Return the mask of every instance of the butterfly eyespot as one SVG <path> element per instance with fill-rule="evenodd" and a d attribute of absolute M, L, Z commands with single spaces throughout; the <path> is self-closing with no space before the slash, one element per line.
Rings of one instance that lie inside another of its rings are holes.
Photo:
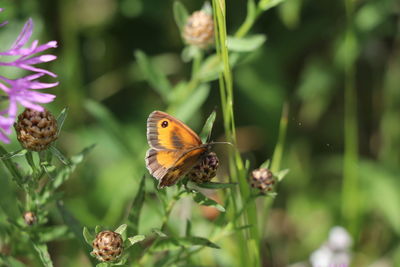
<path fill-rule="evenodd" d="M 162 127 L 165 128 L 168 126 L 168 121 L 163 121 L 161 124 Z"/>

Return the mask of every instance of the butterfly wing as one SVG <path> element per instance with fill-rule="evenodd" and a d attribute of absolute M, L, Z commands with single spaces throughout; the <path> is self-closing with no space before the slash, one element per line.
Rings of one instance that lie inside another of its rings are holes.
<path fill-rule="evenodd" d="M 188 151 L 166 150 L 161 150 L 149 149 L 145 158 L 146 162 L 146 166 L 152 176 L 153 175 L 159 182 L 159 188 L 174 185 L 179 179 L 181 177 L 187 174 L 194 166 L 199 160 L 202 156 L 208 149 L 205 147 L 198 147 Z"/>
<path fill-rule="evenodd" d="M 192 148 L 201 146 L 202 143 L 198 135 L 182 122 L 168 114 L 160 111 L 153 111 L 149 116 L 147 122 L 147 138 L 149 146 L 157 150 L 187 150 Z"/>

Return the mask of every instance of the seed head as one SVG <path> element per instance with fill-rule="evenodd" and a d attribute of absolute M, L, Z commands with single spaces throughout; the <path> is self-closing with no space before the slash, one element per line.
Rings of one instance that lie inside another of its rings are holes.
<path fill-rule="evenodd" d="M 196 46 L 200 48 L 205 48 L 213 43 L 214 35 L 214 24 L 212 16 L 204 11 L 200 10 L 195 12 L 189 17 L 185 26 L 184 27 L 182 35 L 186 43 Z"/>
<path fill-rule="evenodd" d="M 219 160 L 217 156 L 214 152 L 209 152 L 202 160 L 201 162 L 194 166 L 190 172 L 188 174 L 189 179 L 196 183 L 200 184 L 205 182 L 209 182 L 212 178 L 216 176 L 217 168 L 218 170 Z"/>
<path fill-rule="evenodd" d="M 26 224 L 30 226 L 31 226 L 37 222 L 37 218 L 35 214 L 31 211 L 28 211 L 23 214 L 23 218 Z"/>
<path fill-rule="evenodd" d="M 93 248 L 92 254 L 95 255 L 98 260 L 103 262 L 114 261 L 119 258 L 123 251 L 123 241 L 121 235 L 113 231 L 105 230 L 97 234 L 95 239 L 92 244 Z"/>
<path fill-rule="evenodd" d="M 50 144 L 57 139 L 57 122 L 55 118 L 49 111 L 45 109 L 41 112 L 27 108 L 18 117 L 18 121 L 14 125 L 17 134 L 17 138 L 23 147 L 29 150 L 38 151 L 44 150 L 49 147 Z"/>
<path fill-rule="evenodd" d="M 275 183 L 275 179 L 272 173 L 269 169 L 265 168 L 260 168 L 252 171 L 252 173 L 250 181 L 251 186 L 260 190 L 262 192 L 260 193 L 265 193 L 267 191 L 272 191 L 273 187 Z"/>

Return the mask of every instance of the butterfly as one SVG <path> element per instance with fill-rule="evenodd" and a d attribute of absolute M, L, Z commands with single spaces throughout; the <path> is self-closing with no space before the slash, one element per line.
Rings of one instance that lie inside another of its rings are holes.
<path fill-rule="evenodd" d="M 159 182 L 158 188 L 174 185 L 179 179 L 187 174 L 210 150 L 213 143 L 207 143 L 203 144 L 199 136 L 185 124 L 167 113 L 159 111 L 153 111 L 149 116 L 147 120 L 147 140 L 150 147 L 146 154 L 145 160 L 147 168 L 151 175 L 155 177 Z"/>

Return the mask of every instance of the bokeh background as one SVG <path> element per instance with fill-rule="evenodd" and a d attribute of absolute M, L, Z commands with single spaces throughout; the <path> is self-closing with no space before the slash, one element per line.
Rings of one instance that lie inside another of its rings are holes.
<path fill-rule="evenodd" d="M 290 108 L 282 167 L 291 170 L 279 186 L 278 194 L 265 224 L 270 255 L 265 255 L 267 266 L 286 266 L 299 262 L 307 262 L 312 252 L 324 243 L 331 228 L 336 225 L 347 226 L 342 214 L 342 194 L 344 139 L 344 97 L 346 78 L 342 61 L 354 57 L 358 136 L 357 191 L 357 221 L 352 252 L 354 266 L 400 266 L 400 40 L 400 2 L 396 0 L 374 0 L 354 1 L 353 19 L 357 42 L 351 51 L 343 52 L 343 41 L 346 29 L 346 15 L 344 1 L 289 0 L 261 15 L 250 32 L 265 34 L 268 38 L 264 46 L 247 55 L 234 69 L 234 106 L 240 150 L 254 168 L 272 156 L 277 140 L 283 103 L 287 102 Z M 34 38 L 44 42 L 57 39 L 59 47 L 53 51 L 59 58 L 46 67 L 58 74 L 59 87 L 47 91 L 57 95 L 56 101 L 46 107 L 56 114 L 67 106 L 70 112 L 57 146 L 67 155 L 78 153 L 83 147 L 96 143 L 96 148 L 62 189 L 64 204 L 82 224 L 91 227 L 99 224 L 113 228 L 118 226 L 136 192 L 140 178 L 145 173 L 144 156 L 147 148 L 145 122 L 150 111 L 166 109 L 165 103 L 147 81 L 138 66 L 135 51 L 142 50 L 173 84 L 190 78 L 190 64 L 182 62 L 181 55 L 184 45 L 173 17 L 173 0 L 43 0 L 18 1 L 1 0 L 0 5 L 6 10 L 0 14 L 10 24 L 0 30 L 0 48 L 9 47 L 29 16 L 34 19 Z M 218 82 L 213 82 L 206 100 L 197 112 L 185 121 L 197 132 L 214 107 L 218 113 L 213 133 L 213 139 L 223 139 Z M 85 251 L 76 246 L 76 240 L 66 236 L 66 240 L 50 243 L 50 252 L 57 266 L 85 266 L 88 262 Z M 246 16 L 246 1 L 227 1 L 227 34 L 234 34 Z M 199 256 L 205 266 L 230 266 L 234 260 L 230 248 L 222 243 L 222 251 L 205 250 Z M 159 224 L 160 209 L 157 201 L 148 200 L 141 218 L 141 232 L 145 233 Z M 193 205 L 194 230 L 206 237 L 212 227 L 205 210 Z M 0 178 L 0 201 L 12 204 L 15 188 L 11 180 Z M 190 12 L 200 9 L 204 1 L 194 0 L 181 0 Z M 51 215 L 51 223 L 60 223 L 60 216 L 55 210 Z M 10 150 L 19 148 L 14 135 L 12 144 L 5 146 Z"/>

